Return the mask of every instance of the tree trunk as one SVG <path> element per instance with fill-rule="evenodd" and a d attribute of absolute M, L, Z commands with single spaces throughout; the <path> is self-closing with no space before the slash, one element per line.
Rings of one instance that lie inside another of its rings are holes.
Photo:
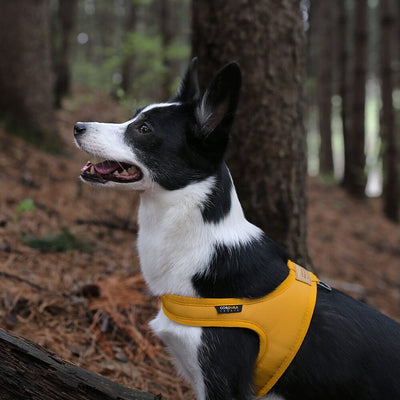
<path fill-rule="evenodd" d="M 22 0 L 0 0 L 0 26 L 2 27 L 0 45 L 0 116 L 6 123 L 6 129 L 11 133 L 17 134 L 34 143 L 53 151 L 60 150 L 60 140 L 56 133 L 56 126 L 53 105 L 53 83 L 51 69 L 49 28 L 49 6 L 47 0 L 26 1 Z"/>
<path fill-rule="evenodd" d="M 318 25 L 318 69 L 318 99 L 319 121 L 320 144 L 319 159 L 319 172 L 323 175 L 333 176 L 334 170 L 332 148 L 331 112 L 332 108 L 331 103 L 332 94 L 334 57 L 333 52 L 333 37 L 332 33 L 333 29 L 333 13 L 335 4 L 329 1 L 324 0 L 314 1 L 317 10 L 316 21 Z"/>
<path fill-rule="evenodd" d="M 173 36 L 172 20 L 171 11 L 171 0 L 159 0 L 159 5 L 160 9 L 159 13 L 160 23 L 160 31 L 162 48 L 161 51 L 162 63 L 164 70 L 162 75 L 161 90 L 161 95 L 163 99 L 169 98 L 171 94 L 170 85 L 173 80 L 172 71 L 172 64 L 168 52 L 170 46 L 172 42 Z"/>
<path fill-rule="evenodd" d="M 395 32 L 394 3 L 390 0 L 381 0 L 380 4 L 381 12 L 380 16 L 381 20 L 381 51 L 380 55 L 381 79 L 381 90 L 382 102 L 380 132 L 383 145 L 383 186 L 384 214 L 390 219 L 397 222 L 399 218 L 399 193 L 398 154 L 398 144 L 396 139 L 395 120 L 394 110 L 392 101 L 393 83 L 393 77 L 391 64 L 394 59 L 393 48 L 393 41 L 396 31 Z"/>
<path fill-rule="evenodd" d="M 344 182 L 344 186 L 349 193 L 357 198 L 363 198 L 365 194 L 366 177 L 365 172 L 365 107 L 366 87 L 367 65 L 367 10 L 368 12 L 367 0 L 355 0 L 355 21 L 354 44 L 355 48 L 354 55 L 353 86 L 351 126 L 350 149 L 349 164 L 347 169 L 348 175 Z"/>
<path fill-rule="evenodd" d="M 222 65 L 235 59 L 240 63 L 243 75 L 242 93 L 233 131 L 228 161 L 244 210 L 249 220 L 259 226 L 272 238 L 285 248 L 291 257 L 303 264 L 309 261 L 306 243 L 305 187 L 306 168 L 305 155 L 305 133 L 302 121 L 303 104 L 302 93 L 304 54 L 303 28 L 299 2 L 294 0 L 278 1 L 250 1 L 194 0 L 192 12 L 193 20 L 193 54 L 199 57 L 199 80 L 204 86 Z"/>
<path fill-rule="evenodd" d="M 55 74 L 55 104 L 57 108 L 61 108 L 61 102 L 63 98 L 70 93 L 70 72 L 71 46 L 74 35 L 74 28 L 77 16 L 77 0 L 59 0 L 57 14 L 55 20 L 53 36 L 53 67 Z"/>
<path fill-rule="evenodd" d="M 400 87 L 400 46 L 397 44 L 400 43 L 400 2 L 396 1 L 395 4 L 395 11 L 394 9 L 396 32 L 396 37 L 394 54 L 395 58 L 395 66 L 394 71 L 395 69 L 394 84 L 397 89 L 399 89 Z"/>
<path fill-rule="evenodd" d="M 348 30 L 348 20 L 346 6 L 346 0 L 339 0 L 338 5 L 339 10 L 338 17 L 338 42 L 339 50 L 338 48 L 339 56 L 339 91 L 341 98 L 341 110 L 342 128 L 344 148 L 344 169 L 342 185 L 346 188 L 349 184 L 348 180 L 352 178 L 349 170 L 351 165 L 351 154 L 350 150 L 351 146 L 351 136 L 349 116 L 349 108 L 350 100 L 349 96 L 350 92 L 348 75 L 349 71 Z"/>
<path fill-rule="evenodd" d="M 121 86 L 125 94 L 131 93 L 133 88 L 133 80 L 135 64 L 135 55 L 131 52 L 128 54 L 126 54 L 122 64 L 122 77 Z M 137 5 L 135 4 L 133 0 L 130 0 L 126 6 L 128 8 L 127 13 L 127 18 L 125 26 L 125 33 L 131 33 L 135 32 L 137 19 L 136 10 Z"/>
<path fill-rule="evenodd" d="M 60 359 L 40 346 L 23 338 L 19 337 L 0 329 L 0 399 L 5 400 L 123 400 L 162 400 L 161 395 L 154 396 L 148 393 L 135 391 Z"/>

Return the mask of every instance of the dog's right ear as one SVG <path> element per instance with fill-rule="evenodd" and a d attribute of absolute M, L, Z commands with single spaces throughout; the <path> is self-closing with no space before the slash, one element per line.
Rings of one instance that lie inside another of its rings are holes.
<path fill-rule="evenodd" d="M 188 68 L 184 77 L 176 94 L 171 101 L 176 102 L 180 102 L 184 103 L 189 102 L 194 102 L 198 101 L 200 97 L 200 93 L 198 81 L 197 68 L 197 59 L 195 56 L 192 60 Z"/>
<path fill-rule="evenodd" d="M 230 130 L 232 125 L 239 98 L 241 83 L 241 74 L 239 65 L 235 62 L 231 62 L 219 71 L 210 85 L 207 89 L 198 105 L 196 112 L 197 121 L 200 127 L 200 134 L 204 141 L 212 146 L 226 147 L 229 139 Z"/>

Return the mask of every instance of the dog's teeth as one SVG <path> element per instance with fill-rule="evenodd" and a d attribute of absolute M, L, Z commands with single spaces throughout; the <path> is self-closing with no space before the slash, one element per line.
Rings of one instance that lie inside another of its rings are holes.
<path fill-rule="evenodd" d="M 137 168 L 135 166 L 131 166 L 127 171 L 130 175 L 132 175 L 136 173 L 137 172 Z"/>
<path fill-rule="evenodd" d="M 130 175 L 129 174 L 127 170 L 126 172 L 125 168 L 120 174 L 126 176 Z"/>
<path fill-rule="evenodd" d="M 95 170 L 94 166 L 91 166 L 90 170 L 90 174 L 95 174 Z"/>
<path fill-rule="evenodd" d="M 119 176 L 120 174 L 117 170 L 113 172 L 114 177 L 115 176 Z"/>

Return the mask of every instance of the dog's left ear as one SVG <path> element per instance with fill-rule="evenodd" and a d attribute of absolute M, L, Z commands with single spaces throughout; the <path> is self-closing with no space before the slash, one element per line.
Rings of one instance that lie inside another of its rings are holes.
<path fill-rule="evenodd" d="M 226 145 L 228 141 L 230 131 L 233 121 L 239 98 L 241 83 L 241 74 L 239 65 L 235 62 L 228 64 L 220 70 L 204 94 L 196 111 L 196 115 L 202 137 L 211 145 L 217 144 Z"/>
<path fill-rule="evenodd" d="M 198 81 L 197 68 L 197 58 L 193 58 L 188 68 L 184 77 L 176 94 L 171 101 L 184 103 L 189 102 L 194 102 L 198 101 L 200 97 L 200 93 Z"/>

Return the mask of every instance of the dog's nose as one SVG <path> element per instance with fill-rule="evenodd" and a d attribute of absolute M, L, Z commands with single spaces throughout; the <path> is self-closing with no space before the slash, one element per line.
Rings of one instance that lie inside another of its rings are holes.
<path fill-rule="evenodd" d="M 74 135 L 77 136 L 83 134 L 86 130 L 86 124 L 81 122 L 77 122 L 74 127 Z"/>

